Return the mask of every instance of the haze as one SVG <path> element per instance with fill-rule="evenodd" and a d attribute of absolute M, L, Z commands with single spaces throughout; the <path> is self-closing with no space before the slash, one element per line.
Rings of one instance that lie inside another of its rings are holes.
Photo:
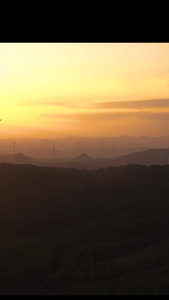
<path fill-rule="evenodd" d="M 163 136 L 169 134 L 169 43 L 40 43 L 0 43 L 0 116 L 2 120 L 0 124 L 0 138 L 21 138 L 25 137 L 38 138 L 63 138 L 69 136 L 99 137 L 106 136 L 118 136 L 122 135 L 137 136 L 147 135 L 154 136 Z"/>
<path fill-rule="evenodd" d="M 160 295 L 169 294 L 169 108 L 169 43 L 125 43 L 0 43 L 0 238 L 0 295 Z"/>

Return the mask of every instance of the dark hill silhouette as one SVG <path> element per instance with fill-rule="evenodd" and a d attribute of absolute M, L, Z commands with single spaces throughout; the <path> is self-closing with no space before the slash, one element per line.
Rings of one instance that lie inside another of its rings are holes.
<path fill-rule="evenodd" d="M 168 281 L 169 275 L 169 220 L 168 216 L 169 206 L 169 165 L 157 166 L 129 165 L 89 171 L 80 171 L 73 169 L 42 167 L 25 164 L 10 164 L 2 163 L 0 167 L 0 264 L 1 268 L 0 277 L 0 294 L 21 295 L 26 294 L 47 295 L 118 295 L 168 295 L 169 291 Z"/>

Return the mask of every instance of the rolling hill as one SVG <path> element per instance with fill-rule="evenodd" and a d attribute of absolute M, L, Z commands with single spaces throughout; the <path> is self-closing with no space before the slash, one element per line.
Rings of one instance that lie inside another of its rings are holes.
<path fill-rule="evenodd" d="M 0 167 L 0 186 L 1 190 L 0 205 L 0 264 L 1 268 L 0 279 L 0 294 L 5 295 L 120 295 L 167 295 L 169 291 L 168 281 L 169 275 L 169 221 L 168 217 L 169 205 L 169 166 L 151 166 L 129 165 L 89 171 L 85 170 L 81 171 L 74 169 L 54 168 L 29 165 L 2 163 Z"/>

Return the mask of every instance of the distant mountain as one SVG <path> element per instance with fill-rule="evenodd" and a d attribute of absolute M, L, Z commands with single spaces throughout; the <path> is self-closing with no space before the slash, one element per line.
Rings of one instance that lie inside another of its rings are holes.
<path fill-rule="evenodd" d="M 135 152 L 130 154 L 117 157 L 113 158 L 107 158 L 101 157 L 93 160 L 90 156 L 85 153 L 82 153 L 73 160 L 68 160 L 64 159 L 60 160 L 58 159 L 36 158 L 27 156 L 22 153 L 18 153 L 14 155 L 0 155 L 0 163 L 23 164 L 28 164 L 40 166 L 54 167 L 67 168 L 72 168 L 80 170 L 83 169 L 89 170 L 101 168 L 105 168 L 113 166 L 119 166 L 132 164 L 151 165 L 167 165 L 169 162 L 169 149 L 151 149 L 139 152 Z"/>
<path fill-rule="evenodd" d="M 126 155 L 120 156 L 113 159 L 114 158 L 105 158 L 101 157 L 96 159 L 91 159 L 88 155 L 84 154 L 84 153 L 76 158 L 71 164 L 71 168 L 82 169 L 88 169 L 88 170 L 101 168 L 105 168 L 113 166 L 119 166 L 133 164 L 138 164 L 150 166 L 151 165 L 167 165 L 169 161 L 169 149 L 149 149 L 149 150 L 138 152 L 133 153 Z M 70 167 L 70 163 L 68 162 L 61 165 L 65 168 L 66 168 Z"/>
<path fill-rule="evenodd" d="M 161 136 L 157 137 L 143 136 L 136 137 L 124 135 L 123 136 L 113 137 L 100 137 L 96 138 L 82 137 L 72 137 L 49 139 L 25 139 L 16 139 L 16 151 L 23 153 L 28 156 L 51 159 L 52 157 L 52 148 L 55 143 L 55 158 L 71 158 L 70 160 L 75 158 L 82 153 L 86 153 L 88 155 L 93 158 L 105 157 L 106 158 L 116 157 L 120 155 L 126 155 L 134 152 L 141 151 L 149 149 L 165 148 L 169 147 L 169 136 Z M 13 139 L 0 139 L 0 155 L 9 154 L 13 154 Z M 113 153 L 113 144 L 115 147 L 115 153 Z"/>
<path fill-rule="evenodd" d="M 74 159 L 74 162 L 88 162 L 94 160 L 86 154 L 84 153 L 82 153 L 82 154 Z"/>
<path fill-rule="evenodd" d="M 169 160 L 169 149 L 151 149 L 144 151 L 130 154 L 128 155 L 118 157 L 114 159 L 113 165 L 117 166 L 122 165 L 130 164 L 135 163 L 133 164 L 152 165 L 154 164 L 159 165 L 164 165 L 168 164 Z"/>
<path fill-rule="evenodd" d="M 22 153 L 16 153 L 18 154 L 13 155 L 15 154 L 11 155 L 0 155 L 0 163 L 5 163 L 20 164 L 27 164 L 31 163 L 31 158 L 27 156 Z"/>

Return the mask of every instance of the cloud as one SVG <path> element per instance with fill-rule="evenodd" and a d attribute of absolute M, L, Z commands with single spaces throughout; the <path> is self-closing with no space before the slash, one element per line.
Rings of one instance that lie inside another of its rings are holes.
<path fill-rule="evenodd" d="M 71 108 L 76 108 L 79 106 L 72 104 L 59 102 L 51 101 L 47 102 L 49 101 L 45 101 L 43 102 L 29 102 L 17 103 L 17 105 L 22 106 L 54 106 L 58 107 L 58 106 L 62 107 Z"/>
<path fill-rule="evenodd" d="M 97 122 L 104 122 L 118 119 L 121 118 L 128 117 L 133 114 L 129 112 L 101 112 L 99 113 L 93 112 L 91 113 L 85 113 L 67 114 L 42 114 L 41 116 L 48 119 L 63 120 L 63 119 L 69 121 L 75 121 L 82 122 L 86 123 L 86 122 L 90 123 Z"/>
<path fill-rule="evenodd" d="M 111 109 L 115 108 L 126 109 L 136 109 L 155 108 L 164 108 L 169 107 L 169 99 L 154 99 L 152 100 L 143 100 L 129 101 L 125 101 L 107 102 L 93 103 L 91 104 L 91 108 L 104 109 Z"/>
<path fill-rule="evenodd" d="M 47 106 L 60 107 L 74 109 L 78 108 L 77 109 L 81 108 L 82 109 L 99 110 L 104 109 L 108 110 L 113 109 L 123 109 L 123 111 L 126 109 L 131 110 L 133 109 L 138 110 L 142 109 L 159 108 L 169 108 L 169 99 L 154 99 L 150 100 L 145 100 L 125 101 L 118 101 L 112 102 L 114 101 L 106 102 L 88 103 L 84 103 L 79 100 L 79 104 L 66 103 L 66 101 L 62 102 L 53 101 L 49 101 L 31 102 L 25 102 L 17 104 L 17 105 L 24 106 Z"/>
<path fill-rule="evenodd" d="M 58 120 L 73 121 L 74 121 L 82 123 L 98 123 L 102 122 L 111 121 L 123 118 L 127 118 L 132 117 L 142 119 L 156 120 L 163 121 L 169 121 L 169 112 L 151 113 L 153 112 L 145 111 L 136 111 L 138 112 L 132 111 L 134 112 L 126 112 L 122 111 L 124 112 L 98 112 L 69 114 L 54 114 L 56 113 L 48 114 L 41 114 L 41 117 L 48 119 Z"/>
<path fill-rule="evenodd" d="M 152 120 L 165 121 L 169 121 L 169 112 L 152 113 L 150 113 L 152 112 L 140 112 L 136 113 L 136 116 L 139 118 Z"/>

